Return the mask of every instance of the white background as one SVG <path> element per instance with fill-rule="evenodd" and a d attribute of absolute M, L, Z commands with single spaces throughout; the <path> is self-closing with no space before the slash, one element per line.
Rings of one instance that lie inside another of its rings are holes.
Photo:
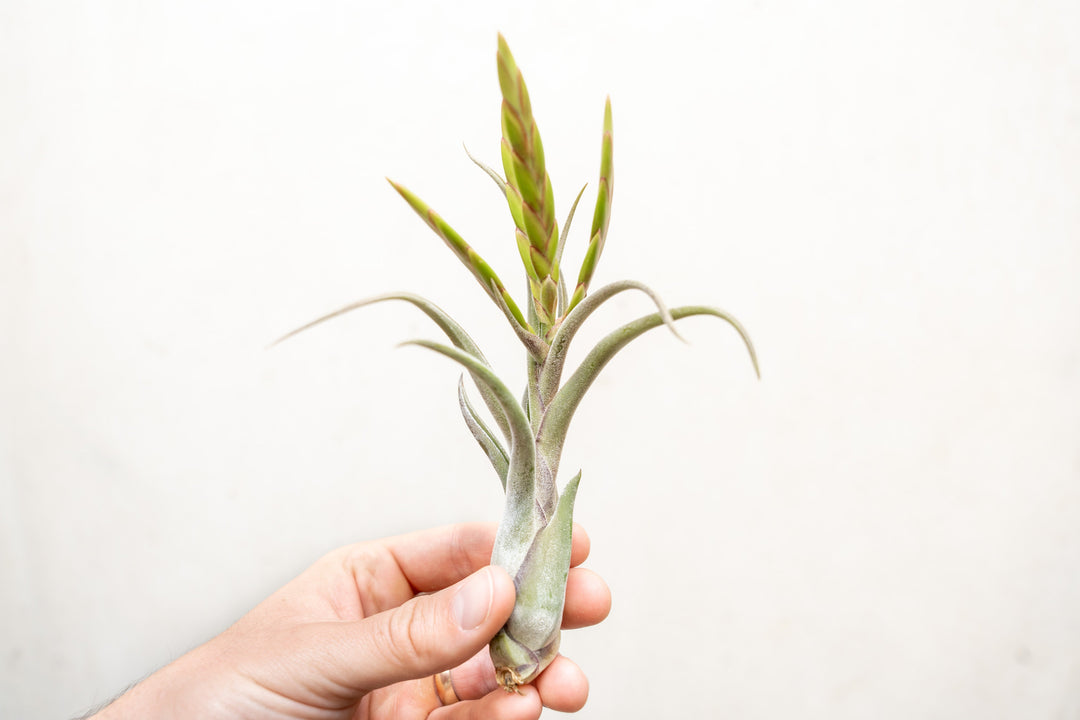
<path fill-rule="evenodd" d="M 346 542 L 500 513 L 498 482 L 457 416 L 455 365 L 399 340 L 440 336 L 421 314 L 402 304 L 373 307 L 266 352 L 268 341 L 317 315 L 364 295 L 405 288 L 434 299 L 469 328 L 503 375 L 521 383 L 521 351 L 484 293 L 382 179 L 403 181 L 444 215 L 508 279 L 519 275 L 509 216 L 495 187 L 465 157 L 460 143 L 497 165 L 499 96 L 494 61 L 496 30 L 504 31 L 530 86 L 562 217 L 581 184 L 590 183 L 565 259 L 578 265 L 593 203 L 604 95 L 614 104 L 616 188 L 613 220 L 597 283 L 632 277 L 650 283 L 672 303 L 715 303 L 737 314 L 757 342 L 764 377 L 757 383 L 736 334 L 715 319 L 685 320 L 686 347 L 661 330 L 640 339 L 607 368 L 574 422 L 563 468 L 584 471 L 577 516 L 593 535 L 592 567 L 608 578 L 616 603 L 607 623 L 563 639 L 593 683 L 585 718 L 1080 718 L 1080 4 L 1048 1 L 622 3 L 618 9 L 568 3 L 8 2 L 0 7 L 0 718 L 71 717 L 217 632 L 324 552 Z M 590 337 L 650 310 L 643 296 L 622 295 L 594 319 Z"/>

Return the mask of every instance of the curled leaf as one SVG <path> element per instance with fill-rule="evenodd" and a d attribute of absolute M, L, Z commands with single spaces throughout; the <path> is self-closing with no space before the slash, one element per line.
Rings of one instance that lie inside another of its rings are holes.
<path fill-rule="evenodd" d="M 460 376 L 458 386 L 458 394 L 459 404 L 465 423 L 496 471 L 500 479 L 502 486 L 505 492 L 509 464 L 509 460 L 507 452 L 500 442 L 476 413 L 469 400 L 465 389 L 464 376 Z"/>
<path fill-rule="evenodd" d="M 604 367 L 622 348 L 645 332 L 662 324 L 663 320 L 660 313 L 654 313 L 630 322 L 606 336 L 590 351 L 579 367 L 556 394 L 545 412 L 537 438 L 537 446 L 546 458 L 558 458 L 573 414 L 584 395 Z M 706 306 L 684 306 L 671 309 L 670 315 L 675 320 L 694 315 L 710 315 L 726 321 L 738 332 L 749 352 L 756 374 L 761 377 L 755 350 L 746 330 L 733 316 L 722 310 Z"/>
<path fill-rule="evenodd" d="M 472 356 L 485 366 L 489 364 L 480 349 L 460 324 L 432 302 L 420 296 L 411 293 L 400 292 L 383 294 L 359 300 L 318 318 L 286 334 L 272 343 L 271 347 L 324 322 L 363 307 L 390 300 L 397 300 L 407 302 L 418 308 L 434 321 L 454 345 Z M 478 384 L 484 404 L 488 407 L 505 438 L 509 439 L 509 424 L 495 396 L 484 387 Z"/>
<path fill-rule="evenodd" d="M 615 295 L 627 290 L 638 290 L 648 295 L 657 306 L 661 320 L 678 339 L 685 341 L 675 328 L 674 321 L 659 295 L 649 287 L 640 282 L 627 280 L 608 284 L 597 290 L 572 309 L 560 326 L 551 343 L 547 361 L 539 380 L 539 394 L 545 403 L 550 402 L 558 388 L 570 342 L 588 317 L 602 304 Z"/>

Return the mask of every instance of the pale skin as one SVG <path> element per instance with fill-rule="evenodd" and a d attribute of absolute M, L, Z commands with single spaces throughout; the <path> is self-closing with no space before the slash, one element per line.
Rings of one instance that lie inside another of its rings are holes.
<path fill-rule="evenodd" d="M 588 696 L 588 682 L 580 667 L 561 655 L 530 685 L 523 686 L 519 695 L 498 688 L 486 645 L 509 617 L 515 598 L 513 580 L 501 569 L 488 565 L 497 526 L 477 523 L 455 525 L 349 546 L 331 552 L 216 637 L 148 677 L 97 714 L 95 720 L 146 718 L 377 720 L 467 720 L 471 719 L 536 720 L 544 707 L 565 712 L 580 710 Z M 579 566 L 589 554 L 589 537 L 575 525 L 563 625 L 567 629 L 591 626 L 603 620 L 610 610 L 611 594 L 600 576 Z M 450 668 L 459 703 L 441 705 L 431 675 Z"/>

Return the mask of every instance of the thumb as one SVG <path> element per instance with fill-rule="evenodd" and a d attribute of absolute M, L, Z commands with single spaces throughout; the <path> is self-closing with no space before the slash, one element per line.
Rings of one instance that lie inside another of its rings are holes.
<path fill-rule="evenodd" d="M 332 660 L 324 669 L 328 678 L 364 692 L 405 680 L 424 677 L 461 664 L 481 650 L 508 620 L 515 601 L 515 589 L 511 577 L 501 568 L 489 565 L 450 587 L 436 593 L 416 597 L 400 606 L 359 621 L 340 625 L 342 636 L 339 642 L 326 643 Z"/>

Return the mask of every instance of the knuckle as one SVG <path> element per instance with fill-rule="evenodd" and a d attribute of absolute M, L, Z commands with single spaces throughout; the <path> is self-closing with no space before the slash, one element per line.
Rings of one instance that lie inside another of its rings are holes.
<path fill-rule="evenodd" d="M 427 604 L 415 600 L 406 603 L 390 613 L 388 620 L 382 627 L 382 631 L 377 638 L 382 656 L 389 662 L 398 667 L 409 667 L 416 664 L 417 659 L 427 656 L 437 644 L 432 642 L 434 628 L 430 612 L 427 608 Z"/>

